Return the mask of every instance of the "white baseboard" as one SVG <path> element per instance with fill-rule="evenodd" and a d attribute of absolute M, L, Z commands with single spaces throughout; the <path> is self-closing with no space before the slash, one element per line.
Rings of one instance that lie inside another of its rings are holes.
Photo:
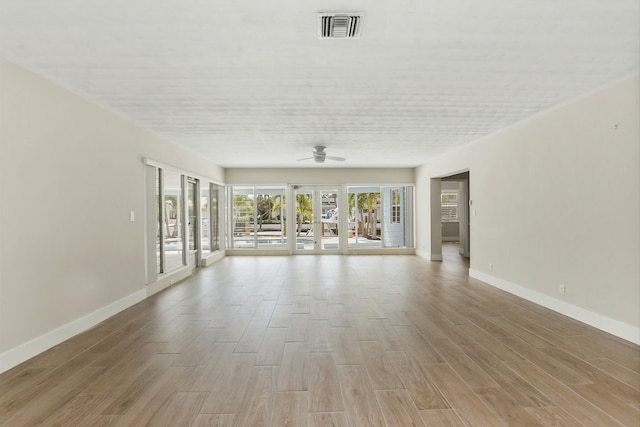
<path fill-rule="evenodd" d="M 568 303 L 524 287 L 470 268 L 469 275 L 490 285 L 562 314 L 611 334 L 636 344 L 640 344 L 640 329 L 633 326 Z"/>
<path fill-rule="evenodd" d="M 443 261 L 443 258 L 441 254 L 432 254 L 428 252 L 420 250 L 416 250 L 415 253 L 416 255 L 429 261 Z"/>
<path fill-rule="evenodd" d="M 412 248 L 397 248 L 390 247 L 386 248 L 347 248 L 346 255 L 416 255 L 416 250 Z"/>
<path fill-rule="evenodd" d="M 80 318 L 70 322 L 40 336 L 5 352 L 0 355 L 0 373 L 4 372 L 37 355 L 88 329 L 116 314 L 132 306 L 146 298 L 146 290 L 143 289 L 132 294 Z"/>
<path fill-rule="evenodd" d="M 192 273 L 193 268 L 189 266 L 184 266 L 176 270 L 161 276 L 154 282 L 146 285 L 146 297 L 149 297 L 169 287 L 190 276 Z"/>
<path fill-rule="evenodd" d="M 257 249 L 238 248 L 234 249 L 226 249 L 226 256 L 289 256 L 289 250 L 285 248 L 281 249 Z"/>
<path fill-rule="evenodd" d="M 203 267 L 206 267 L 211 265 L 220 260 L 226 256 L 226 252 L 223 250 L 222 250 L 214 252 L 207 257 L 202 259 Z"/>
<path fill-rule="evenodd" d="M 160 275 L 157 280 L 146 285 L 146 296 L 149 297 L 166 289 L 192 275 L 195 270 L 194 266 L 184 266 L 168 273 Z M 221 250 L 223 251 L 217 251 L 201 260 L 201 267 L 207 267 L 225 257 L 227 251 Z"/>

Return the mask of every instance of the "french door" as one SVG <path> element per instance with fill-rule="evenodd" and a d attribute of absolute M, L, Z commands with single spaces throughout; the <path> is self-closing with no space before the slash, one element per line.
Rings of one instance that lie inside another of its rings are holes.
<path fill-rule="evenodd" d="M 293 186 L 295 210 L 293 218 L 295 223 L 291 229 L 295 235 L 293 252 L 297 254 L 340 253 L 339 220 L 340 186 Z"/>

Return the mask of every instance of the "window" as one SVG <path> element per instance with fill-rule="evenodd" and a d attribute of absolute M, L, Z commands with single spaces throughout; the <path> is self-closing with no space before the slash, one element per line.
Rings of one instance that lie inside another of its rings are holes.
<path fill-rule="evenodd" d="M 156 213 L 155 217 L 156 241 L 156 273 L 160 274 L 164 271 L 163 248 L 163 229 L 162 224 L 163 224 L 162 179 L 162 170 L 159 168 L 154 168 L 155 172 L 155 209 Z"/>
<path fill-rule="evenodd" d="M 391 198 L 392 202 L 391 211 L 391 223 L 397 224 L 401 222 L 401 202 L 400 189 L 396 188 L 391 189 Z"/>
<path fill-rule="evenodd" d="M 220 199 L 221 201 L 220 192 L 224 188 L 211 182 L 210 187 L 210 207 L 209 214 L 210 218 L 209 222 L 210 226 L 210 252 L 220 250 L 220 223 L 219 219 L 220 211 Z"/>
<path fill-rule="evenodd" d="M 285 188 L 232 187 L 231 220 L 232 233 L 231 244 L 233 248 L 282 248 L 286 247 L 285 224 L 286 219 L 285 215 L 286 207 Z"/>
<path fill-rule="evenodd" d="M 182 174 L 167 170 L 162 170 L 163 177 L 162 198 L 163 202 L 162 206 L 163 232 L 163 269 L 162 273 L 166 273 L 184 265 L 183 248 L 183 232 L 182 228 L 183 212 Z"/>
<path fill-rule="evenodd" d="M 459 219 L 458 208 L 458 203 L 459 199 L 457 190 L 446 190 L 441 192 L 441 216 L 443 221 L 454 221 Z"/>
<path fill-rule="evenodd" d="M 176 269 L 184 265 L 183 249 L 182 210 L 183 197 L 182 184 L 182 175 L 176 172 L 165 170 L 161 168 L 154 168 L 155 180 L 155 229 L 156 275 L 166 273 Z"/>
<path fill-rule="evenodd" d="M 200 192 L 200 211 L 201 224 L 200 228 L 201 242 L 201 256 L 205 257 L 214 252 L 220 250 L 220 226 L 219 215 L 220 209 L 219 204 L 221 199 L 220 192 L 223 187 L 218 184 L 202 182 Z"/>
<path fill-rule="evenodd" d="M 372 187 L 348 187 L 348 193 L 349 215 L 349 228 L 348 247 L 381 247 L 382 243 L 380 238 L 381 226 L 381 211 L 380 206 L 382 201 L 380 185 Z"/>
<path fill-rule="evenodd" d="M 285 188 L 276 188 L 262 189 L 258 188 L 256 191 L 256 213 L 255 217 L 257 222 L 256 227 L 257 231 L 255 235 L 258 247 L 263 248 L 283 248 L 286 244 L 286 237 L 284 232 L 286 201 Z"/>
<path fill-rule="evenodd" d="M 253 241 L 254 205 L 254 196 L 252 188 L 234 187 L 232 193 L 233 200 L 232 201 L 232 246 L 236 248 L 249 247 L 254 247 Z"/>
<path fill-rule="evenodd" d="M 400 187 L 384 187 L 383 192 L 384 196 L 382 201 L 389 201 L 383 206 L 384 210 L 382 235 L 384 247 L 409 247 L 412 240 L 412 225 L 408 220 L 408 214 L 412 212 L 408 195 L 412 194 L 409 190 L 411 186 L 404 186 Z"/>
<path fill-rule="evenodd" d="M 348 187 L 349 217 L 349 225 L 348 248 L 400 248 L 413 247 L 413 210 L 412 206 L 413 198 L 412 186 L 366 186 L 358 187 Z"/>
<path fill-rule="evenodd" d="M 211 194 L 211 190 L 206 183 L 202 183 L 200 190 L 200 211 L 201 223 L 200 227 L 201 249 L 202 256 L 205 256 L 211 253 L 211 222 L 212 215 Z"/>
<path fill-rule="evenodd" d="M 225 200 L 220 197 L 220 191 L 224 192 L 224 187 L 212 183 L 202 178 L 194 177 L 188 172 L 158 163 L 149 159 L 145 159 L 145 172 L 146 180 L 145 189 L 146 207 L 145 218 L 147 251 L 146 252 L 146 279 L 148 284 L 156 282 L 162 275 L 175 273 L 186 265 L 199 266 L 202 260 L 221 248 L 220 212 L 219 204 Z"/>

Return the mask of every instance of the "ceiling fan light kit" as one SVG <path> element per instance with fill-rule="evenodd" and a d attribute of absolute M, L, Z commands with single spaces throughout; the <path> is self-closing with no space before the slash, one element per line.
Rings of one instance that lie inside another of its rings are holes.
<path fill-rule="evenodd" d="M 315 163 L 324 163 L 326 159 L 341 162 L 347 160 L 343 157 L 331 156 L 326 155 L 326 146 L 321 145 L 317 145 L 313 147 L 312 157 L 302 158 L 297 161 L 302 161 L 309 160 L 313 159 Z"/>

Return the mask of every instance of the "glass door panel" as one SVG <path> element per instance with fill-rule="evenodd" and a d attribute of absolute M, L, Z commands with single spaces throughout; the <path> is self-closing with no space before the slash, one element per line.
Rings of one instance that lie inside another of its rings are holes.
<path fill-rule="evenodd" d="M 255 234 L 257 238 L 257 247 L 261 248 L 282 249 L 286 248 L 286 240 L 284 223 L 286 219 L 285 212 L 286 203 L 285 188 L 256 188 L 256 207 L 257 231 Z"/>
<path fill-rule="evenodd" d="M 340 246 L 338 233 L 339 227 L 338 215 L 339 191 L 337 187 L 330 187 L 306 186 L 304 187 L 294 187 L 294 192 L 296 203 L 295 219 L 296 223 L 295 231 L 296 235 L 295 246 L 295 253 L 338 253 Z"/>
<path fill-rule="evenodd" d="M 320 249 L 324 251 L 338 250 L 340 249 L 338 231 L 338 205 L 339 193 L 338 189 L 319 189 L 318 191 L 321 204 L 321 212 L 322 212 L 320 224 Z"/>
<path fill-rule="evenodd" d="M 232 243 L 232 248 L 251 248 L 255 247 L 253 231 L 254 217 L 254 189 L 249 187 L 233 187 L 232 202 L 232 233 L 233 238 Z"/>
<path fill-rule="evenodd" d="M 381 214 L 380 207 L 382 203 L 381 189 L 378 185 L 374 187 L 348 187 L 349 217 L 349 227 L 348 248 L 366 247 L 371 248 L 378 248 L 382 247 L 381 240 Z"/>
<path fill-rule="evenodd" d="M 197 189 L 199 183 L 195 179 L 188 177 L 187 180 L 187 219 L 188 235 L 189 265 L 193 265 L 197 267 L 199 265 L 198 252 L 199 246 L 198 242 L 199 232 L 198 221 L 197 217 L 199 197 Z"/>
<path fill-rule="evenodd" d="M 314 225 L 314 188 L 304 188 L 300 187 L 295 190 L 295 214 L 296 228 L 295 230 L 296 236 L 295 240 L 296 244 L 295 251 L 302 251 L 313 252 L 316 248 L 316 231 Z"/>
<path fill-rule="evenodd" d="M 163 245 L 162 245 L 164 261 L 163 266 L 163 273 L 167 273 L 184 265 L 183 252 L 183 231 L 182 226 L 183 210 L 182 176 L 178 173 L 167 170 L 162 172 L 163 196 Z"/>

